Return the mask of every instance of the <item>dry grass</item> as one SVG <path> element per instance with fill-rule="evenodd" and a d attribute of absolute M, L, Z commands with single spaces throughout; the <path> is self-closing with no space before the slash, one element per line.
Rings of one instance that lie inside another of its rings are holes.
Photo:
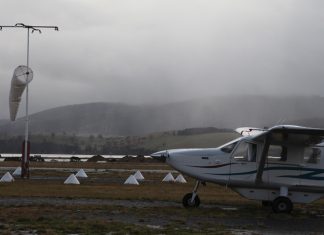
<path fill-rule="evenodd" d="M 166 174 L 145 172 L 145 181 L 138 186 L 123 185 L 124 180 L 129 176 L 131 172 L 120 172 L 110 171 L 110 169 L 127 169 L 131 170 L 142 169 L 150 170 L 155 169 L 172 170 L 165 164 L 159 163 L 116 162 L 112 163 L 84 163 L 31 163 L 31 176 L 38 179 L 22 180 L 18 178 L 14 183 L 4 184 L 0 184 L 0 196 L 31 197 L 35 196 L 40 197 L 65 197 L 119 199 L 131 199 L 162 200 L 181 201 L 183 195 L 191 191 L 194 186 L 195 180 L 188 178 L 188 184 L 166 183 L 160 182 Z M 209 202 L 225 202 L 229 203 L 246 201 L 230 190 L 223 187 L 208 183 L 208 187 L 201 186 L 199 190 L 199 194 L 202 200 Z M 87 169 L 95 169 L 99 170 L 88 173 L 89 178 L 81 181 L 81 185 L 63 185 L 64 179 L 73 171 L 80 168 Z M 1 162 L 0 166 L 5 167 L 10 167 L 17 166 L 17 163 L 7 162 Z M 59 171 L 52 168 L 64 168 L 66 171 Z M 34 167 L 47 169 L 39 169 L 33 170 Z"/>
<path fill-rule="evenodd" d="M 123 185 L 123 181 L 127 178 L 123 177 L 120 183 L 97 183 L 95 178 L 88 180 L 81 180 L 81 185 L 64 185 L 63 180 L 16 180 L 14 183 L 0 184 L 0 196 L 4 197 L 8 196 L 21 197 L 57 197 L 80 198 L 122 199 L 151 200 L 181 201 L 183 195 L 191 191 L 194 185 L 194 183 L 191 179 L 188 184 L 162 183 L 161 181 L 162 174 L 157 181 L 152 177 L 149 182 L 142 182 L 139 186 L 127 185 Z M 204 202 L 224 203 L 229 204 L 247 202 L 231 190 L 215 185 L 210 184 L 206 187 L 201 187 L 199 191 L 199 195 Z M 113 173 L 111 177 L 117 177 Z"/>

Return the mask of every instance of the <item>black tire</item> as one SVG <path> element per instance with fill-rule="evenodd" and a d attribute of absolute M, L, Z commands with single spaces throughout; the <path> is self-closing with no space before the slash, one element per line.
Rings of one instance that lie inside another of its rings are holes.
<path fill-rule="evenodd" d="M 267 207 L 272 206 L 272 202 L 270 201 L 262 201 L 262 205 L 263 207 Z"/>
<path fill-rule="evenodd" d="M 289 198 L 285 197 L 279 197 L 275 199 L 272 204 L 272 208 L 275 213 L 289 213 L 291 212 L 293 208 L 293 204 Z"/>
<path fill-rule="evenodd" d="M 186 194 L 183 198 L 182 202 L 184 207 L 187 208 L 195 208 L 199 207 L 200 203 L 200 200 L 198 195 L 196 195 L 193 202 L 191 201 L 192 197 L 192 193 L 187 193 L 189 194 Z"/>

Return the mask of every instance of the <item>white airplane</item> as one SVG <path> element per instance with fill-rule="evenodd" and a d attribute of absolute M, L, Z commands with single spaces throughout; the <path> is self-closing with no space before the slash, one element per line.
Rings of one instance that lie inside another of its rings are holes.
<path fill-rule="evenodd" d="M 274 212 L 279 213 L 289 213 L 293 208 L 293 203 L 309 203 L 324 197 L 324 145 L 322 141 L 324 138 L 324 129 L 309 128 L 289 125 L 280 125 L 267 129 L 263 129 L 246 127 L 235 129 L 243 136 L 217 148 L 189 149 L 177 149 L 160 151 L 152 154 L 151 156 L 156 159 L 162 160 L 180 172 L 190 176 L 197 180 L 196 184 L 192 192 L 187 194 L 183 198 L 183 205 L 186 207 L 199 207 L 200 201 L 197 192 L 200 183 L 211 182 L 229 187 L 244 197 L 249 199 L 260 200 L 264 206 L 271 205 Z"/>

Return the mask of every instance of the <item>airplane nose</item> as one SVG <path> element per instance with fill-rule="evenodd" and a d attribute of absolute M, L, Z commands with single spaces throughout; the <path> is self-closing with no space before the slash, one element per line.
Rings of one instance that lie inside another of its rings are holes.
<path fill-rule="evenodd" d="M 163 150 L 163 151 L 156 152 L 151 154 L 150 156 L 153 158 L 158 160 L 164 162 L 166 161 L 166 157 L 168 157 L 168 152 L 167 150 Z"/>

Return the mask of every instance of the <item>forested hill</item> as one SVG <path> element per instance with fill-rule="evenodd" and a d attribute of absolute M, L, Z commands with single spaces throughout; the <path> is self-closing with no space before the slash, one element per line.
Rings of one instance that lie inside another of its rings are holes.
<path fill-rule="evenodd" d="M 314 127 L 324 127 L 324 98 L 320 97 L 278 97 L 256 96 L 237 96 L 235 97 L 215 97 L 206 99 L 202 99 L 159 105 L 130 105 L 118 103 L 91 103 L 65 106 L 47 110 L 31 115 L 30 120 L 30 130 L 32 134 L 56 134 L 79 135 L 87 136 L 91 135 L 116 136 L 124 136 L 141 135 L 160 131 L 175 130 L 188 128 L 213 126 L 219 128 L 235 128 L 241 126 L 253 126 L 258 127 L 271 126 L 277 124 L 301 124 Z M 23 119 L 18 119 L 15 123 L 5 122 L 0 122 L 0 135 L 20 135 L 24 133 L 24 123 Z"/>

